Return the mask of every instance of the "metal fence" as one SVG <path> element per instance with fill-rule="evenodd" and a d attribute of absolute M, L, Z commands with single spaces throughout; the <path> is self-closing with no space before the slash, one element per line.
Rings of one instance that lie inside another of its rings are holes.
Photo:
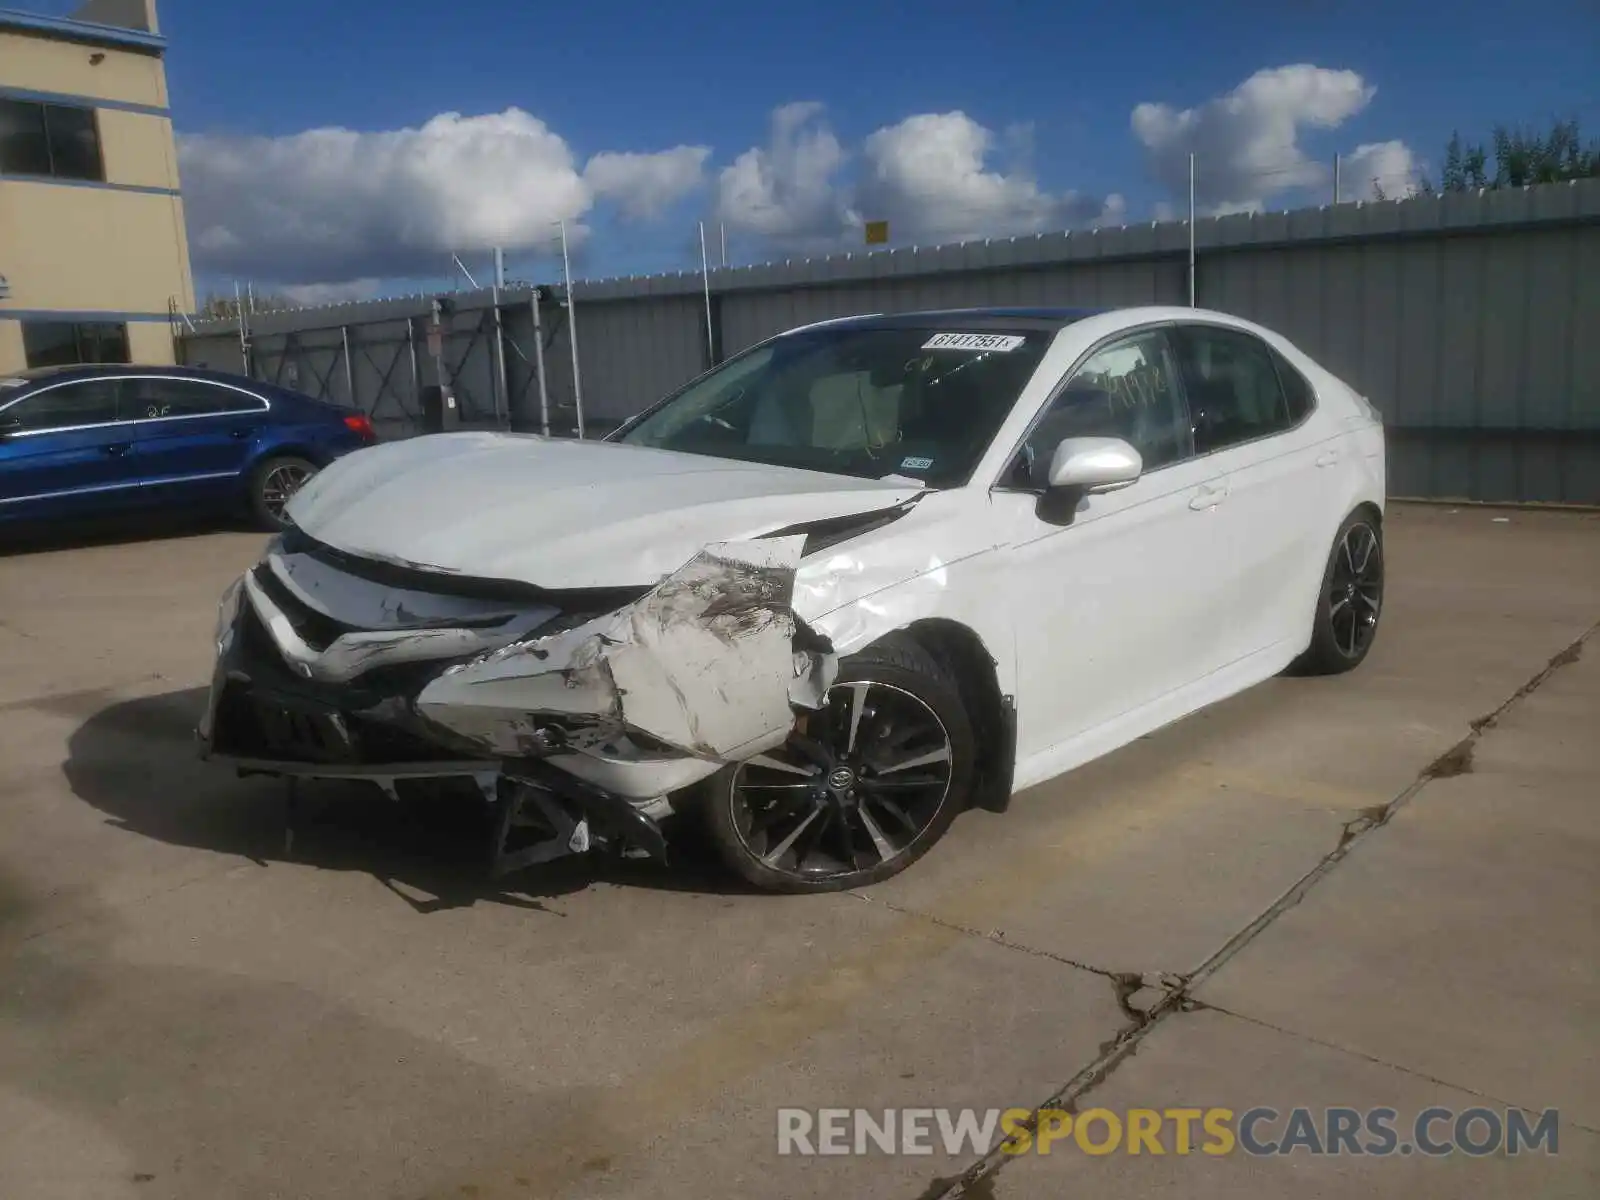
<path fill-rule="evenodd" d="M 1363 392 L 1383 410 L 1390 435 L 1392 494 L 1423 497 L 1600 504 L 1600 179 L 1564 184 L 1202 219 L 1193 224 L 1193 289 L 1198 306 L 1234 313 L 1278 330 Z M 545 288 L 537 339 L 532 288 L 454 293 L 430 348 L 433 298 L 422 296 L 262 314 L 234 322 L 201 322 L 181 339 L 183 361 L 247 373 L 364 410 L 387 437 L 419 430 L 424 390 L 447 373 L 461 404 L 463 425 L 540 429 L 539 356 L 553 432 L 573 432 L 581 405 L 590 434 L 613 426 L 720 359 L 785 328 L 849 313 L 989 305 L 1112 306 L 1189 302 L 1191 225 L 1175 222 L 852 254 L 657 276 L 575 281 L 579 376 L 572 371 L 571 313 L 562 287 Z"/>

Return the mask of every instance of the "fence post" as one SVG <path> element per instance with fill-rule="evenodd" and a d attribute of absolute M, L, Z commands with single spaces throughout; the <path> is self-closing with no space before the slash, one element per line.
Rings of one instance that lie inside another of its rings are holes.
<path fill-rule="evenodd" d="M 700 221 L 699 226 L 700 245 L 702 261 L 703 288 L 708 357 L 707 364 L 708 369 L 716 364 L 716 344 L 713 321 L 704 221 Z"/>
<path fill-rule="evenodd" d="M 419 414 L 423 411 L 420 389 L 420 374 L 416 346 L 414 317 L 406 317 L 406 333 L 408 352 L 413 389 L 413 399 Z"/>
<path fill-rule="evenodd" d="M 494 252 L 494 280 L 492 291 L 495 363 L 497 385 L 496 420 L 504 428 L 511 428 L 511 399 L 508 385 L 503 330 L 503 320 L 500 305 L 501 290 L 504 286 L 504 256 L 502 247 L 495 247 Z M 502 399 L 504 404 L 504 416 L 502 417 L 499 406 Z"/>
<path fill-rule="evenodd" d="M 530 301 L 535 357 L 535 370 L 537 375 L 540 409 L 541 435 L 547 439 L 550 435 L 549 403 L 545 375 L 544 350 L 540 310 L 540 285 L 534 284 Z"/>
<path fill-rule="evenodd" d="M 565 223 L 561 220 L 560 227 L 567 311 L 567 324 L 571 354 L 577 433 L 578 440 L 584 440 L 585 429 L 575 312 L 575 304 Z"/>
<path fill-rule="evenodd" d="M 349 403 L 352 408 L 360 409 L 355 394 L 348 325 L 340 325 L 345 378 L 347 389 L 347 396 Z"/>
<path fill-rule="evenodd" d="M 238 282 L 235 280 L 236 313 L 241 353 L 241 362 L 243 373 L 246 377 L 255 377 L 251 360 L 251 350 L 248 330 Z"/>
<path fill-rule="evenodd" d="M 1196 308 L 1196 263 L 1195 240 L 1196 205 L 1195 201 L 1196 185 L 1196 156 L 1192 151 L 1189 155 L 1188 218 L 1188 297 L 1189 307 Z"/>
<path fill-rule="evenodd" d="M 428 332 L 429 350 L 435 364 L 437 384 L 440 390 L 441 407 L 453 406 L 453 395 L 445 359 L 443 317 L 444 306 L 438 297 L 431 299 L 431 319 Z"/>

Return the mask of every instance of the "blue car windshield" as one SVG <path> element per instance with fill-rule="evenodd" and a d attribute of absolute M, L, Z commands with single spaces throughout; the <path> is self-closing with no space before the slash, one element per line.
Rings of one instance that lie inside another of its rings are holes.
<path fill-rule="evenodd" d="M 1036 330 L 968 332 L 950 328 L 824 327 L 772 340 L 728 361 L 612 435 L 618 442 L 725 458 L 871 478 L 898 475 L 919 479 L 937 488 L 965 483 L 1039 364 L 1053 334 Z"/>

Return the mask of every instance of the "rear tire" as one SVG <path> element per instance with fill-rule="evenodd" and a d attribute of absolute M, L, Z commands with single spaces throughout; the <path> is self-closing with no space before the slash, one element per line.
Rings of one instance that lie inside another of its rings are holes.
<path fill-rule="evenodd" d="M 976 757 L 975 737 L 955 679 L 911 637 L 892 635 L 840 663 L 839 673 L 820 710 L 803 714 L 788 742 L 772 751 L 725 769 L 706 782 L 702 808 L 709 835 L 722 860 L 743 879 L 761 890 L 788 893 L 833 892 L 871 885 L 900 873 L 931 849 L 970 800 Z"/>
<path fill-rule="evenodd" d="M 1314 675 L 1339 674 L 1353 669 L 1365 659 L 1376 637 L 1382 610 L 1385 575 L 1381 527 L 1373 514 L 1363 508 L 1347 518 L 1336 535 L 1319 590 L 1311 644 L 1294 666 L 1300 673 Z"/>
<path fill-rule="evenodd" d="M 262 460 L 251 473 L 248 484 L 248 500 L 253 518 L 260 527 L 272 531 L 282 531 L 289 524 L 282 511 L 294 493 L 318 471 L 316 465 L 303 457 L 282 455 Z"/>

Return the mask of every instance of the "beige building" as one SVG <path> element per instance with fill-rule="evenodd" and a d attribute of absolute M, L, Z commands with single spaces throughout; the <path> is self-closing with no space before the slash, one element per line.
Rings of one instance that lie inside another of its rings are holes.
<path fill-rule="evenodd" d="M 0 372 L 80 361 L 166 364 L 175 360 L 171 313 L 193 311 L 194 297 L 174 141 L 154 0 L 88 0 L 68 19 L 0 9 Z"/>

